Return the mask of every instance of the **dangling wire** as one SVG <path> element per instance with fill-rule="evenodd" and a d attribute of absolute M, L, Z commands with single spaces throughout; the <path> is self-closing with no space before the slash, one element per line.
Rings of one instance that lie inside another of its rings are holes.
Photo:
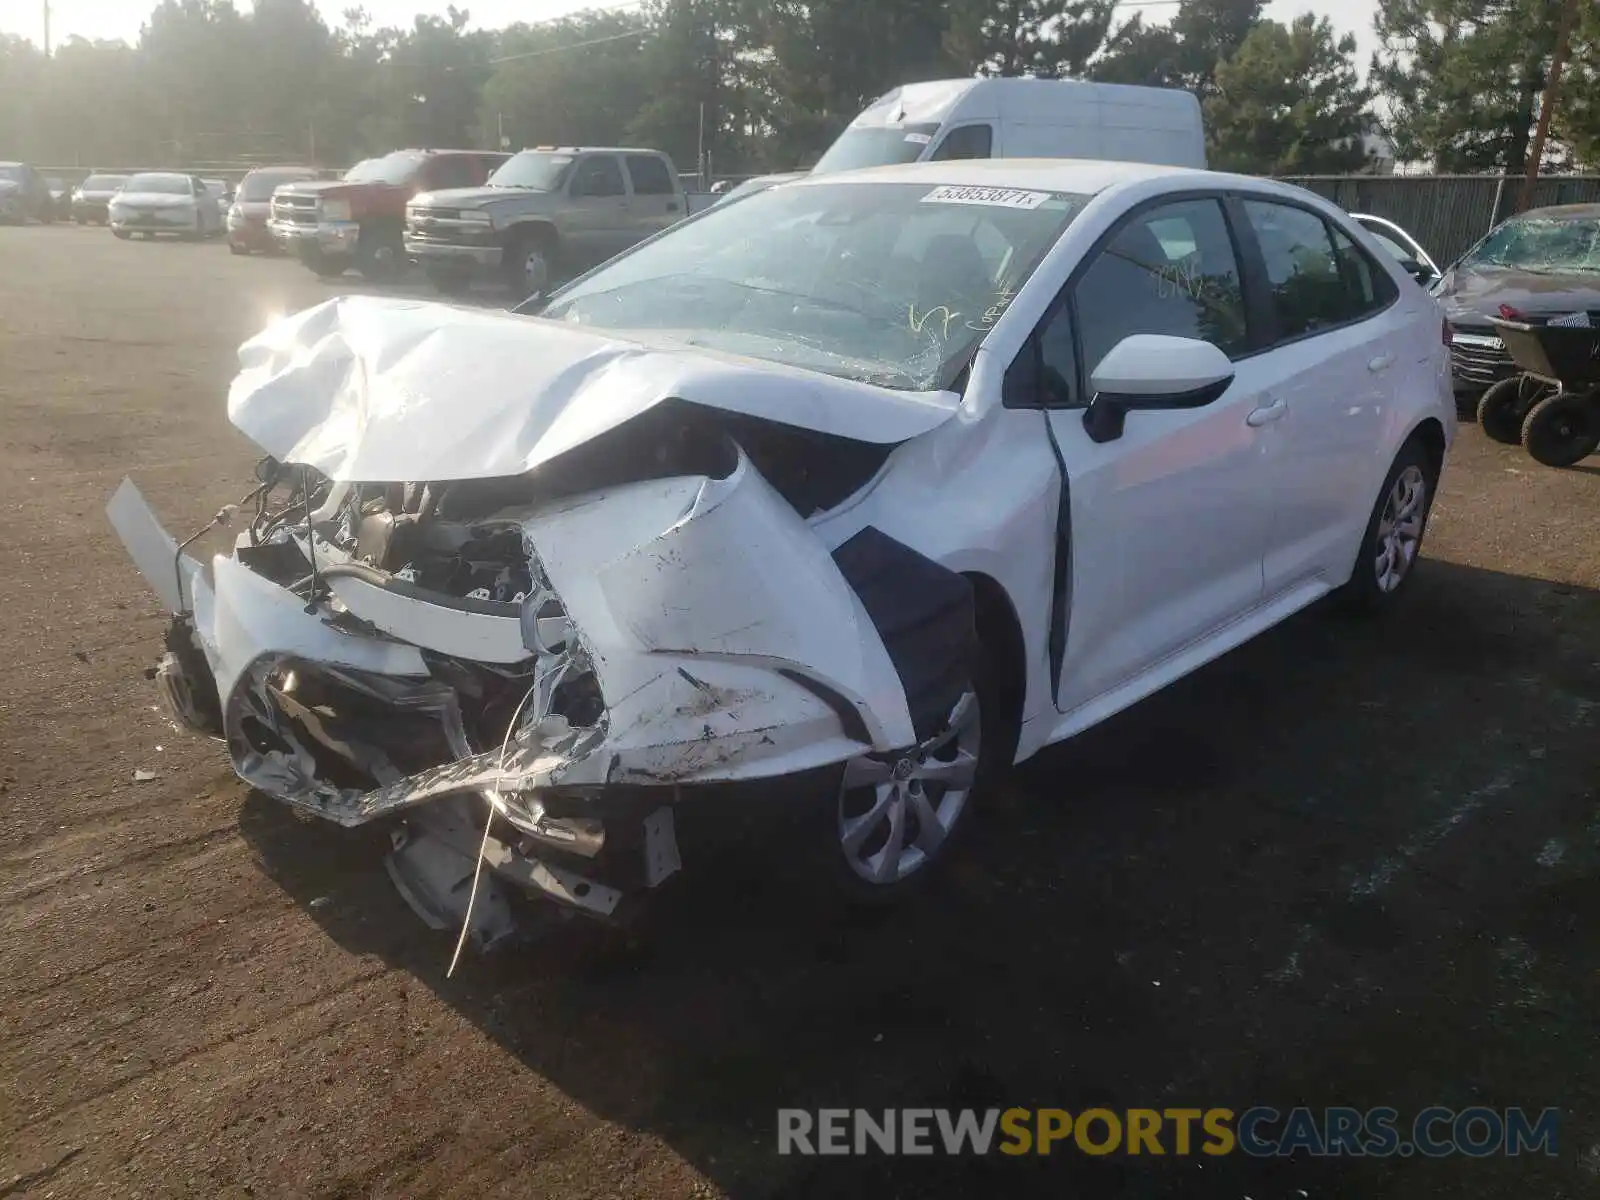
<path fill-rule="evenodd" d="M 446 973 L 446 979 L 452 978 L 467 940 L 479 888 L 486 851 L 496 812 L 494 804 L 485 797 L 488 813 L 475 867 L 465 915 L 452 958 Z M 509 746 L 517 727 L 517 722 L 528 702 L 543 691 L 543 683 L 549 673 L 536 670 L 534 680 L 514 711 L 503 739 L 496 776 L 496 792 L 503 791 L 505 781 L 505 765 Z"/>

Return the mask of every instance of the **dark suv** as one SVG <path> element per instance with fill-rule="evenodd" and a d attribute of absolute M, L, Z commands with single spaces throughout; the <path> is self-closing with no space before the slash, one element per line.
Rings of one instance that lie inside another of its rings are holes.
<path fill-rule="evenodd" d="M 32 218 L 48 224 L 55 217 L 55 201 L 46 180 L 32 167 L 20 162 L 0 162 L 0 223 L 23 223 Z"/>

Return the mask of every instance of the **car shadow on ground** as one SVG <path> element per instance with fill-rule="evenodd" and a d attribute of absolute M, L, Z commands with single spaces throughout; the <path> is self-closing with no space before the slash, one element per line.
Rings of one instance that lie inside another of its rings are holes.
<path fill-rule="evenodd" d="M 967 1196 L 992 1185 L 1014 1195 L 1330 1197 L 1575 1194 L 1600 1171 L 1597 1082 L 1589 1066 L 1600 934 L 1600 820 L 1596 819 L 1594 728 L 1600 709 L 1600 593 L 1430 561 L 1402 610 L 1381 624 L 1358 623 L 1319 606 L 1132 709 L 1022 766 L 991 796 L 959 859 L 921 903 L 868 915 L 814 900 L 754 855 L 696 875 L 693 862 L 640 927 L 623 933 L 575 921 L 534 947 L 467 960 L 453 981 L 443 978 L 454 937 L 427 932 L 388 886 L 377 830 L 348 835 L 251 796 L 241 826 L 265 870 L 302 905 L 333 892 L 313 913 L 337 943 L 409 971 L 538 1074 L 599 1116 L 658 1137 L 734 1196 Z M 1046 1157 L 983 1160 L 778 1157 L 778 1107 L 1200 1107 L 1391 1105 L 1402 1112 L 1475 1103 L 1565 1109 L 1557 1158 L 1284 1160 L 1172 1155 L 1091 1157 L 1066 1145 Z"/>

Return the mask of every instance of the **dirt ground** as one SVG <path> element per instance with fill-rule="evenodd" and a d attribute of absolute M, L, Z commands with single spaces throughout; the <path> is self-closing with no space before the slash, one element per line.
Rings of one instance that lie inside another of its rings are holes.
<path fill-rule="evenodd" d="M 991 802 L 959 867 L 925 906 L 866 919 L 795 902 L 784 888 L 691 880 L 631 937 L 580 926 L 521 954 L 471 958 L 446 982 L 452 938 L 425 930 L 388 885 L 375 839 L 300 820 L 235 781 L 219 748 L 172 729 L 142 671 L 158 658 L 164 617 L 115 542 L 101 508 L 122 475 L 131 473 L 174 530 L 190 530 L 244 490 L 253 453 L 224 416 L 235 346 L 265 320 L 332 291 L 292 262 L 234 258 L 220 245 L 117 243 L 104 229 L 0 228 L 0 598 L 7 678 L 0 717 L 0 1196 L 940 1197 L 973 1195 L 1298 1197 L 1581 1196 L 1600 1188 L 1599 976 L 1600 462 L 1554 472 L 1464 426 L 1408 608 L 1378 627 L 1314 610 L 1018 772 Z M 1395 1106 L 1478 1103 L 1564 1110 L 1555 1158 L 1281 1162 L 1191 1158 L 852 1161 L 777 1156 L 779 1106 Z"/>

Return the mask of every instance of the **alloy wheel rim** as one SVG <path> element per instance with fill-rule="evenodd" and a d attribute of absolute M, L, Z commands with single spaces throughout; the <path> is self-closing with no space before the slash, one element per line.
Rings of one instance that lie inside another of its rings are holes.
<path fill-rule="evenodd" d="M 1410 571 L 1419 550 L 1426 510 L 1427 480 L 1419 466 L 1409 464 L 1396 479 L 1386 499 L 1376 532 L 1374 565 L 1377 585 L 1382 592 L 1389 593 L 1397 589 Z"/>
<path fill-rule="evenodd" d="M 929 863 L 950 834 L 964 810 L 976 777 L 981 739 L 981 715 L 976 694 L 969 690 L 958 701 L 940 730 L 910 751 L 893 757 L 863 756 L 847 762 L 841 783 L 837 808 L 839 845 L 852 872 L 871 885 L 887 886 L 910 877 Z"/>

